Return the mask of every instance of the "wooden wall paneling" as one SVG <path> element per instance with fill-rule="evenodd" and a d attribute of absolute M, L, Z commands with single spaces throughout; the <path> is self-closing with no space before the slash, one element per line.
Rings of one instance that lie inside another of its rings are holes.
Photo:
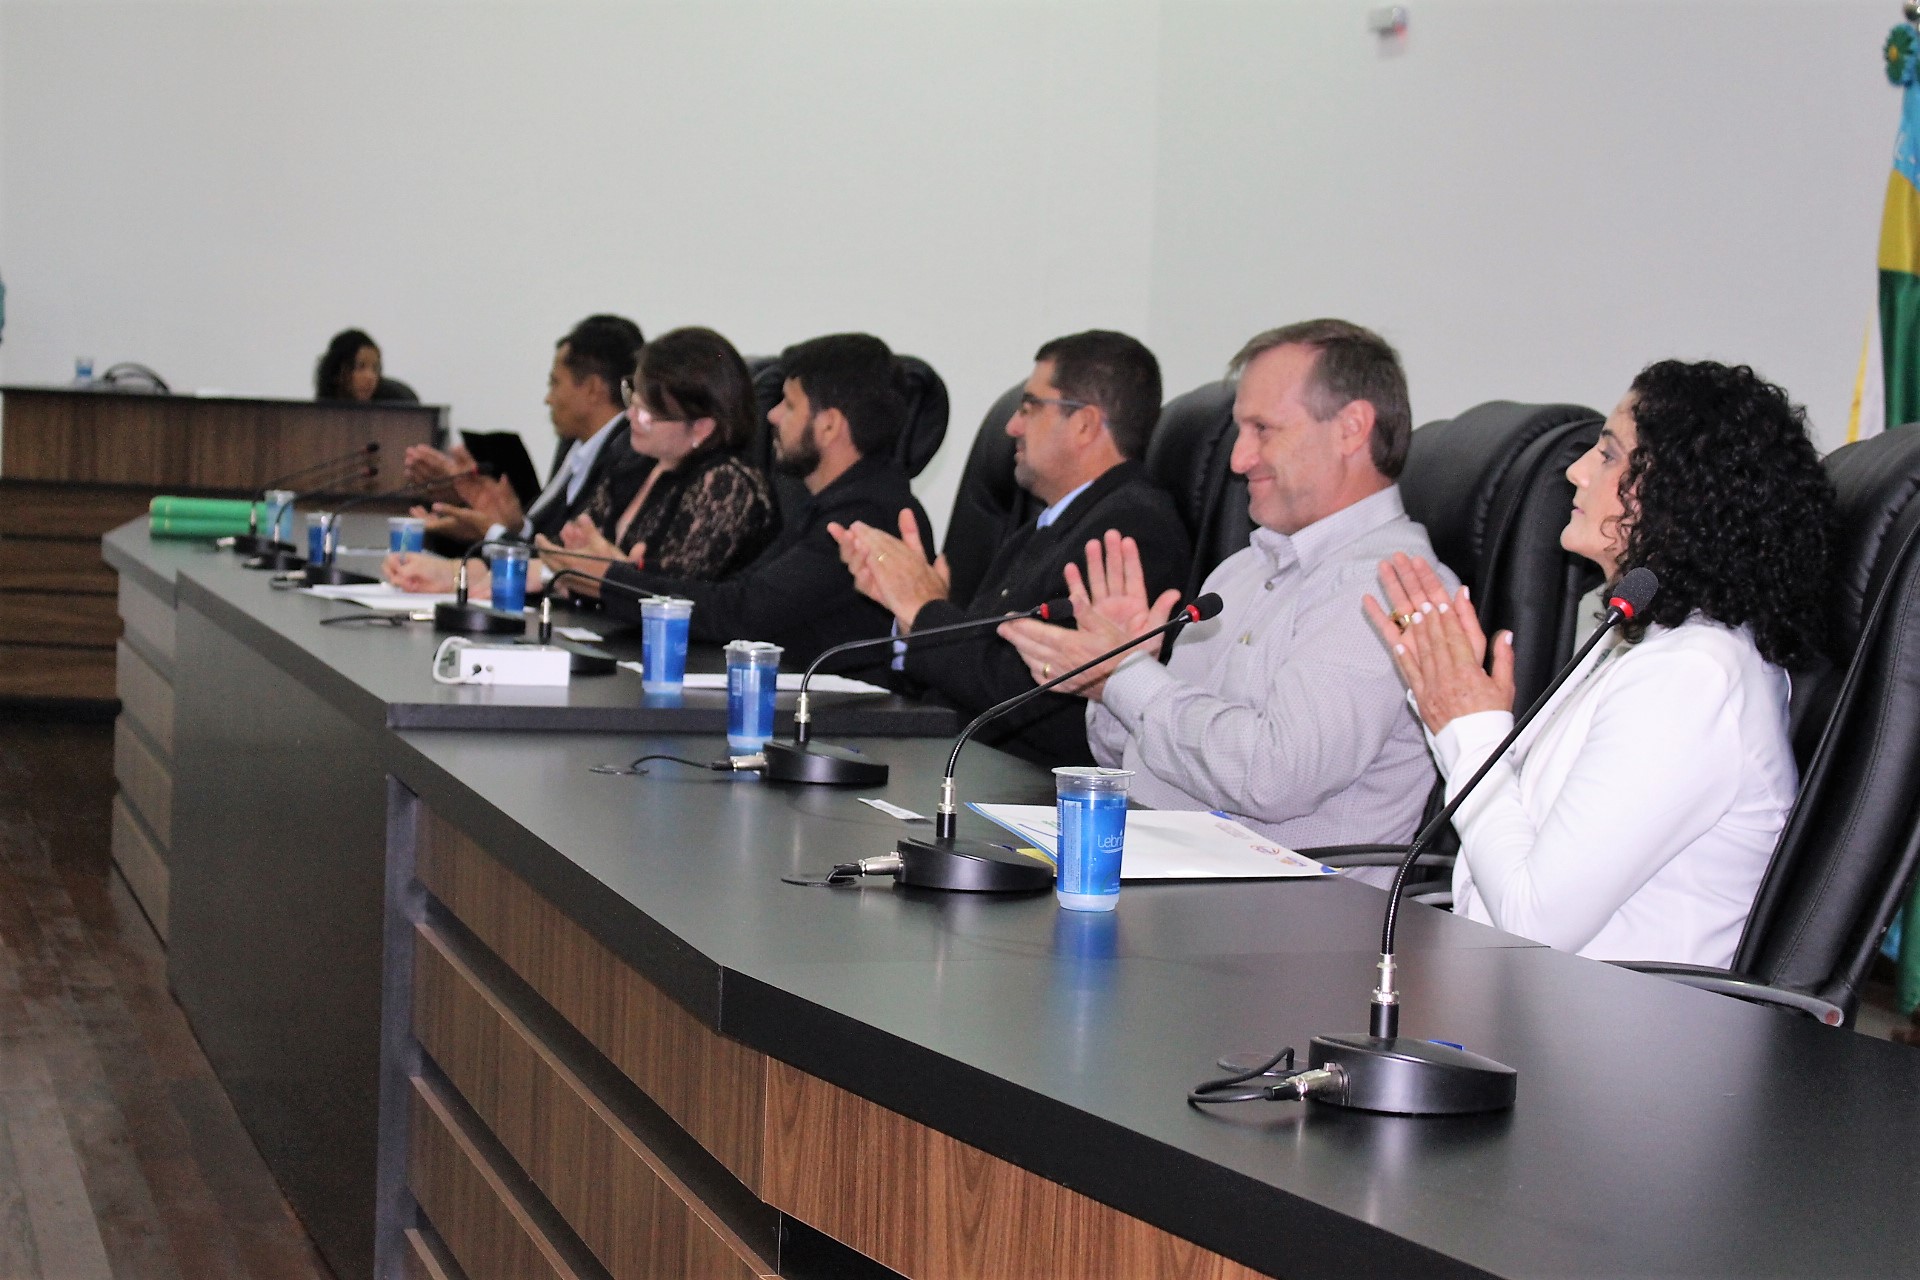
<path fill-rule="evenodd" d="M 779 1062 L 769 1060 L 764 1197 L 776 1207 L 915 1280 L 1020 1280 L 1038 1275 L 1062 1280 L 1105 1280 L 1110 1277 L 1162 1277 L 1183 1280 L 1258 1280 L 1261 1274 Z"/>
<path fill-rule="evenodd" d="M 176 611 L 173 603 L 150 592 L 128 576 L 120 580 L 117 601 L 117 610 L 127 632 L 135 636 L 147 652 L 171 666 L 175 658 L 176 642 Z"/>
<path fill-rule="evenodd" d="M 125 716 L 116 718 L 114 742 L 114 774 L 122 797 L 143 820 L 155 843 L 163 852 L 171 843 L 172 813 L 172 780 L 167 764 L 159 758 Z"/>
<path fill-rule="evenodd" d="M 115 862 L 134 897 L 147 916 L 162 943 L 168 942 L 170 927 L 170 873 L 166 859 L 121 797 L 116 794 L 111 803 L 111 850 Z"/>
<path fill-rule="evenodd" d="M 426 1052 L 616 1280 L 668 1275 L 693 1280 L 751 1280 L 775 1275 L 771 1261 L 757 1254 L 587 1082 L 461 958 L 456 947 L 437 929 L 424 923 L 416 928 L 414 1011 L 417 1036 Z"/>
<path fill-rule="evenodd" d="M 0 591 L 0 643 L 31 644 L 54 642 L 79 647 L 91 647 L 111 651 L 121 632 L 121 622 L 114 596 L 24 591 Z"/>
<path fill-rule="evenodd" d="M 404 1234 L 403 1273 L 406 1280 L 465 1280 L 464 1276 L 430 1226 L 408 1228 Z"/>
<path fill-rule="evenodd" d="M 116 686 L 122 705 L 122 716 L 135 722 L 138 729 L 153 746 L 159 759 L 170 769 L 173 746 L 174 709 L 174 692 L 169 679 L 123 638 L 116 647 Z"/>
<path fill-rule="evenodd" d="M 114 650 L 107 648 L 0 643 L 0 698 L 113 700 L 114 696 Z"/>
<path fill-rule="evenodd" d="M 422 883 L 454 915 L 605 1056 L 736 1177 L 758 1194 L 765 1057 L 710 1029 L 606 949 L 448 821 L 430 813 L 418 871 Z"/>
<path fill-rule="evenodd" d="M 146 512 L 156 490 L 151 487 L 120 487 L 81 485 L 53 482 L 26 482 L 0 478 L 0 537 L 17 536 L 97 541 L 106 532 Z"/>
<path fill-rule="evenodd" d="M 81 594 L 113 596 L 117 590 L 117 574 L 103 559 L 98 538 L 66 539 L 0 535 L 0 590 L 66 591 Z"/>
<path fill-rule="evenodd" d="M 594 1271 L 582 1272 L 546 1232 L 512 1185 L 511 1175 L 495 1163 L 458 1116 L 454 1105 L 427 1078 L 415 1076 L 409 1164 L 411 1189 L 414 1197 L 469 1280 L 596 1280 Z"/>

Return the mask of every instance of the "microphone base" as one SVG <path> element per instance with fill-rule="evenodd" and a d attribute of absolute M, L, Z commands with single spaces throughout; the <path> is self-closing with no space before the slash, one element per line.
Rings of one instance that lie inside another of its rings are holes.
<path fill-rule="evenodd" d="M 250 534 L 234 536 L 232 549 L 238 556 L 260 556 L 278 553 L 283 554 L 296 554 L 296 548 L 289 544 L 266 537 Z"/>
<path fill-rule="evenodd" d="M 1308 1066 L 1332 1072 L 1334 1080 L 1310 1091 L 1312 1101 L 1350 1109 L 1405 1115 L 1450 1115 L 1484 1113 L 1510 1109 L 1515 1103 L 1517 1072 L 1503 1064 L 1450 1045 L 1407 1037 L 1379 1038 L 1365 1034 L 1316 1035 L 1308 1050 Z"/>
<path fill-rule="evenodd" d="M 877 787 L 887 784 L 890 770 L 888 765 L 847 749 L 834 746 L 790 741 L 770 741 L 761 748 L 765 759 L 765 777 L 771 781 L 847 787 Z"/>
<path fill-rule="evenodd" d="M 1042 859 L 1017 852 L 1009 848 L 979 840 L 906 837 L 897 842 L 896 851 L 903 863 L 895 879 L 902 886 L 948 891 L 980 893 L 1031 893 L 1051 888 L 1055 878 L 1054 868 Z"/>
<path fill-rule="evenodd" d="M 305 553 L 283 544 L 276 545 L 242 561 L 242 566 L 249 569 L 282 573 L 303 568 L 307 563 Z"/>
<path fill-rule="evenodd" d="M 614 654 L 598 647 L 582 643 L 558 639 L 547 641 L 547 647 L 558 647 L 570 654 L 570 675 L 612 675 L 617 669 L 617 660 Z M 541 643 L 536 637 L 526 636 L 516 642 L 536 647 Z"/>
<path fill-rule="evenodd" d="M 495 610 L 487 606 L 473 603 L 441 602 L 434 607 L 434 630 L 439 633 L 466 634 L 524 634 L 526 624 L 524 616 Z"/>
<path fill-rule="evenodd" d="M 320 585 L 363 585 L 376 583 L 380 579 L 368 575 L 342 569 L 335 565 L 316 566 L 309 564 L 305 572 L 305 585 L 310 587 Z"/>

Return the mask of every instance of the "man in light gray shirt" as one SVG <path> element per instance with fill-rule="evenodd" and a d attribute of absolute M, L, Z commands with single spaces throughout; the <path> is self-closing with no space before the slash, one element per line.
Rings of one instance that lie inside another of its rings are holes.
<path fill-rule="evenodd" d="M 1407 517 L 1396 484 L 1412 430 L 1404 375 L 1393 347 L 1368 330 L 1339 320 L 1315 320 L 1260 333 L 1236 357 L 1234 471 L 1248 479 L 1252 544 L 1217 566 L 1204 585 L 1225 601 L 1219 617 L 1184 629 L 1165 667 L 1149 643 L 1120 661 L 1095 668 L 1076 688 L 1090 699 L 1087 736 L 1099 763 L 1136 771 L 1131 794 L 1151 808 L 1221 810 L 1290 847 L 1408 840 L 1436 774 L 1389 657 L 1365 619 L 1360 599 L 1378 591 L 1377 564 L 1397 551 L 1435 560 L 1424 530 Z M 1088 574 L 1069 571 L 1079 620 L 1076 630 L 1023 620 L 1002 627 L 1038 680 L 1059 673 L 1166 619 L 1178 600 L 1171 591 L 1149 605 L 1138 572 L 1138 549 L 1115 537 L 1088 549 Z"/>

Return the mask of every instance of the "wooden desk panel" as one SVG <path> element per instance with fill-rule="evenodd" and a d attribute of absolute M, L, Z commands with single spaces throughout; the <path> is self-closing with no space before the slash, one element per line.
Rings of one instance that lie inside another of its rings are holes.
<path fill-rule="evenodd" d="M 20 646 L 14 670 L 0 672 L 0 697 L 111 700 L 112 644 L 120 631 L 95 609 L 58 606 L 76 593 L 98 599 L 114 593 L 114 574 L 101 562 L 99 540 L 109 530 L 141 514 L 160 491 L 247 495 L 272 478 L 349 453 L 370 441 L 378 443 L 388 485 L 397 482 L 406 445 L 435 439 L 445 411 L 434 406 L 326 404 L 302 401 L 138 395 L 67 388 L 0 387 L 4 421 L 0 445 L 0 644 Z M 58 649 L 93 651 L 84 658 Z"/>
<path fill-rule="evenodd" d="M 698 1022 L 612 955 L 456 827 L 430 812 L 416 872 L 429 891 L 526 983 L 725 1164 L 765 1202 L 913 1280 L 1171 1278 L 1183 1280 L 1261 1280 L 1259 1273 L 734 1042 Z M 430 925 L 416 930 L 414 1022 L 422 1046 L 587 1244 L 625 1239 L 608 1224 L 609 1215 L 644 1217 L 656 1214 L 650 1234 L 668 1253 L 681 1248 L 685 1227 L 657 1218 L 661 1185 L 687 1191 L 668 1168 L 638 1169 L 583 1087 L 556 1075 L 554 1061 Z M 741 1258 L 690 1254 L 687 1266 L 656 1271 L 630 1250 L 601 1256 L 615 1276 L 741 1274 L 705 1268 Z M 719 1241 L 728 1234 L 719 1214 L 696 1209 L 690 1214 Z"/>
<path fill-rule="evenodd" d="M 458 954 L 450 940 L 430 925 L 416 926 L 414 1007 L 416 1033 L 422 1047 L 616 1280 L 670 1275 L 695 1280 L 765 1280 L 775 1274 L 772 1266 L 709 1208 L 642 1136 L 629 1127 Z"/>
<path fill-rule="evenodd" d="M 370 441 L 380 443 L 384 470 L 397 478 L 406 445 L 431 441 L 444 410 L 431 406 L 132 395 L 66 389 L 4 388 L 5 423 L 0 442 L 0 472 L 10 479 L 179 489 L 252 491 L 271 478 L 346 454 Z"/>

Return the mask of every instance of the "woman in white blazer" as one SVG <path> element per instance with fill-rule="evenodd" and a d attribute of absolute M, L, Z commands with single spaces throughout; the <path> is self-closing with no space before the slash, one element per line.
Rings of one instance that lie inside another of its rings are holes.
<path fill-rule="evenodd" d="M 1821 646 L 1833 496 L 1798 407 L 1744 366 L 1666 361 L 1641 371 L 1591 449 L 1568 469 L 1576 494 L 1561 546 L 1598 564 L 1611 585 L 1630 567 L 1647 566 L 1661 587 L 1650 608 L 1599 646 L 1454 816 L 1462 848 L 1454 873 L 1455 912 L 1543 943 L 1598 958 L 1728 965 L 1795 793 L 1798 780 L 1788 738 L 1786 669 L 1814 658 Z M 1501 632 L 1489 647 L 1465 589 L 1450 597 L 1429 565 L 1400 556 L 1380 566 L 1391 614 L 1368 597 L 1364 605 L 1409 688 L 1450 793 L 1474 773 L 1513 724 L 1512 636 Z"/>

